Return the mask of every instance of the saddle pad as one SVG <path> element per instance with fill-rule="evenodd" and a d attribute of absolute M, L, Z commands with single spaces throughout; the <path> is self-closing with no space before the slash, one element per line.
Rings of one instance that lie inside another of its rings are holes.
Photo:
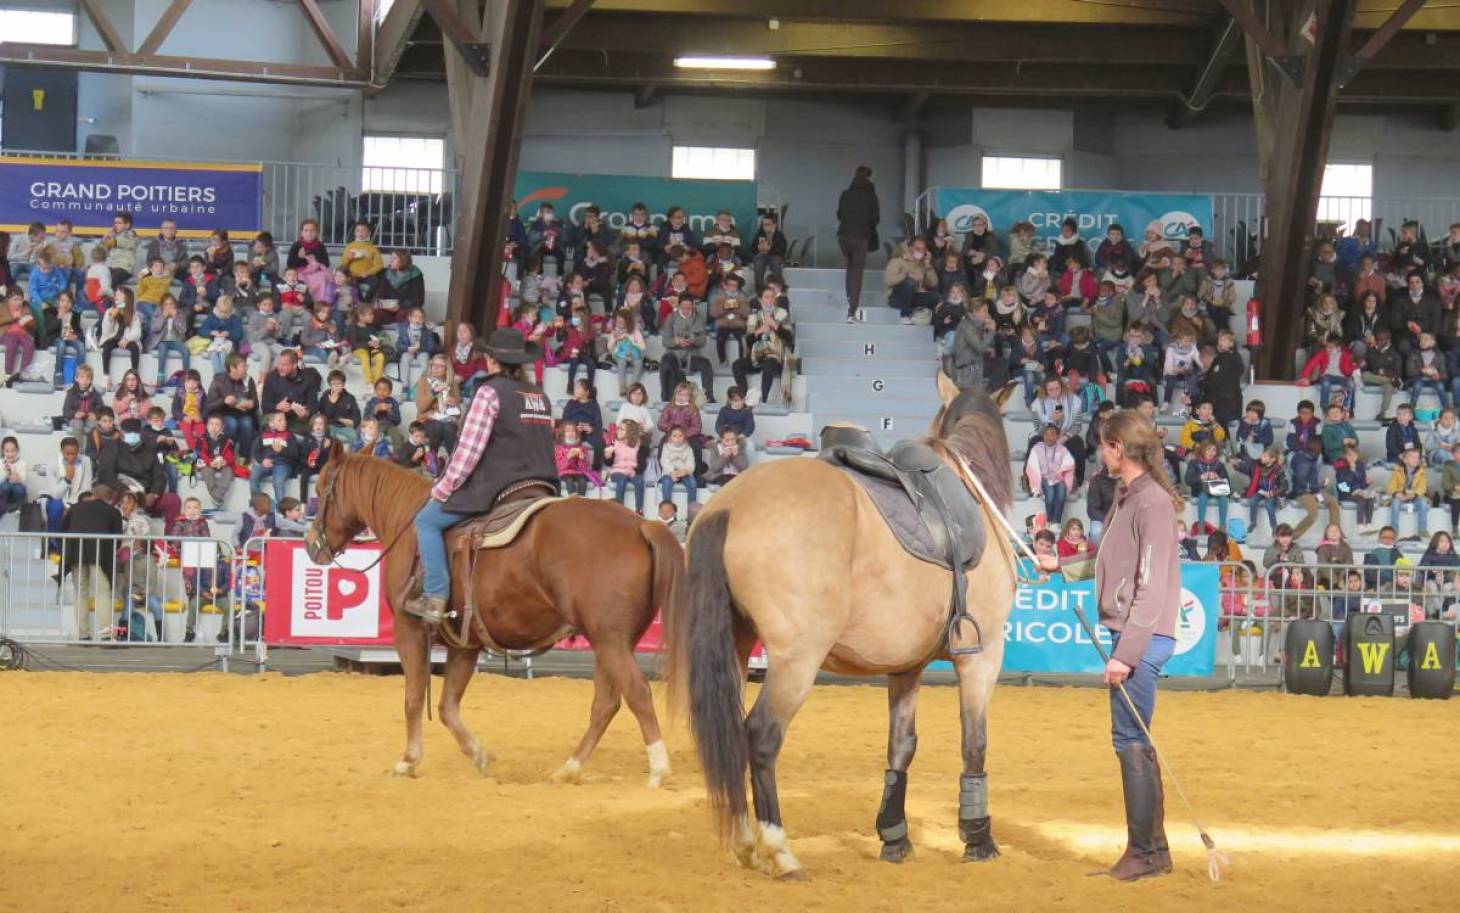
<path fill-rule="evenodd" d="M 856 482 L 868 496 L 899 542 L 908 553 L 919 559 L 949 570 L 953 569 L 920 516 L 918 509 L 900 485 L 859 473 L 839 463 L 831 463 Z M 974 527 L 962 538 L 968 558 L 963 569 L 976 565 L 982 555 L 986 538 L 985 529 L 980 516 L 974 522 Z"/>
<path fill-rule="evenodd" d="M 510 501 L 500 505 L 489 514 L 471 519 L 451 528 L 447 535 L 449 552 L 498 548 L 510 545 L 520 533 L 532 516 L 545 507 L 566 500 L 560 497 L 546 497 L 530 500 L 525 499 Z"/>

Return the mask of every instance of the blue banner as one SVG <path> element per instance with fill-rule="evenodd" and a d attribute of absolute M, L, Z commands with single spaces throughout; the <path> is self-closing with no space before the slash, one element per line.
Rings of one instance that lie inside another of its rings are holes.
<path fill-rule="evenodd" d="M 1094 579 L 1068 583 L 1057 577 L 1039 586 L 1019 586 L 1005 630 L 1004 671 L 1099 674 L 1104 667 L 1073 609 L 1078 605 L 1092 624 L 1097 624 L 1097 633 L 1108 650 L 1110 643 L 1109 632 L 1099 626 Z M 1175 653 L 1163 670 L 1169 676 L 1209 676 L 1213 673 L 1220 606 L 1218 565 L 1202 563 L 1183 563 L 1181 567 L 1182 587 L 1177 626 Z"/>
<path fill-rule="evenodd" d="M 960 188 L 935 188 L 933 200 L 936 215 L 948 219 L 950 229 L 960 235 L 969 232 L 975 215 L 983 215 L 1007 246 L 1007 233 L 1013 224 L 1026 220 L 1035 227 L 1035 250 L 1049 252 L 1065 218 L 1074 217 L 1093 255 L 1111 225 L 1119 222 L 1132 246 L 1138 247 L 1150 227 L 1172 242 L 1185 239 L 1190 226 L 1200 225 L 1209 240 L 1213 237 L 1211 196 L 1188 194 L 1129 193 L 1086 191 L 1019 191 Z"/>
<path fill-rule="evenodd" d="M 115 212 L 130 212 L 135 228 L 146 235 L 157 229 L 164 218 L 175 219 L 182 237 L 205 238 L 213 231 L 222 228 L 244 239 L 261 230 L 262 166 L 257 164 L 219 164 L 81 160 L 0 156 L 0 230 L 23 233 L 31 222 L 42 222 L 52 229 L 61 218 L 69 219 L 79 235 L 99 235 L 111 229 Z"/>

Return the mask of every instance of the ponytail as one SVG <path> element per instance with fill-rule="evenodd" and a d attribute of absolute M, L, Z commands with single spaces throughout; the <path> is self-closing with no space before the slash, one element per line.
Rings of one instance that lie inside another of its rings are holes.
<path fill-rule="evenodd" d="M 1165 469 L 1163 446 L 1156 432 L 1154 424 L 1133 410 L 1120 410 L 1111 414 L 1103 420 L 1100 429 L 1100 438 L 1102 442 L 1121 444 L 1125 458 L 1134 460 L 1170 497 L 1178 514 L 1184 508 L 1185 500 L 1176 490 Z"/>

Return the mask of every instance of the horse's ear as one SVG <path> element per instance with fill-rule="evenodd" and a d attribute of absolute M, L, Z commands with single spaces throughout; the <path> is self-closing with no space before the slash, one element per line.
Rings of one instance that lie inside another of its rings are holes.
<path fill-rule="evenodd" d="M 330 455 L 327 464 L 342 462 L 345 457 L 345 447 L 337 441 L 335 446 L 330 448 Z"/>
<path fill-rule="evenodd" d="M 958 396 L 960 391 L 945 372 L 940 369 L 937 373 L 937 388 L 941 404 L 945 406 Z"/>

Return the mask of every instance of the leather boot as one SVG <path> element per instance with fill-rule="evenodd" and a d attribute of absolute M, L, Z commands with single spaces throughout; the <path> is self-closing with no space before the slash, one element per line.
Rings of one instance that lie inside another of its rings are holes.
<path fill-rule="evenodd" d="M 1145 746 L 1128 746 L 1117 754 L 1120 763 L 1128 834 L 1128 842 L 1124 854 L 1105 874 L 1119 881 L 1132 881 L 1164 873 L 1157 856 L 1154 836 L 1157 795 L 1157 782 L 1154 769 L 1148 759 Z"/>
<path fill-rule="evenodd" d="M 1164 788 L 1158 758 L 1153 747 L 1147 746 L 1143 749 L 1152 772 L 1155 790 L 1155 806 L 1153 818 L 1153 842 L 1158 864 L 1163 874 L 1173 872 L 1173 867 L 1169 847 L 1164 827 Z"/>
<path fill-rule="evenodd" d="M 447 599 L 443 597 L 421 595 L 407 600 L 403 607 L 406 612 L 420 618 L 428 624 L 439 625 L 445 620 L 447 609 Z"/>

